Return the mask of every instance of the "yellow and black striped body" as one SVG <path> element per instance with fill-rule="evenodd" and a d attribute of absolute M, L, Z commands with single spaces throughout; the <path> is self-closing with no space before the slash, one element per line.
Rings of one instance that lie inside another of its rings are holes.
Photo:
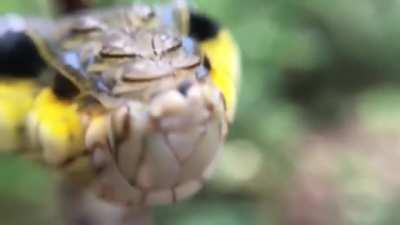
<path fill-rule="evenodd" d="M 33 31 L 28 26 L 26 31 L 13 34 L 20 38 L 7 39 L 7 35 L 0 38 L 0 73 L 0 108 L 0 151 L 5 152 L 14 151 L 39 160 L 53 169 L 59 170 L 63 174 L 81 183 L 86 183 L 96 176 L 100 168 L 93 167 L 93 152 L 88 148 L 87 133 L 93 126 L 104 126 L 106 120 L 103 115 L 107 108 L 98 106 L 112 104 L 117 100 L 108 96 L 104 97 L 103 87 L 91 79 L 76 77 L 73 73 L 82 68 L 75 63 L 88 64 L 88 59 L 98 60 L 99 56 L 89 55 L 90 51 L 78 51 L 80 57 L 78 61 L 65 54 L 65 58 L 59 57 L 59 53 L 68 52 L 53 47 L 54 43 L 68 49 L 83 48 L 89 48 L 93 46 L 78 43 L 87 40 L 80 38 L 92 29 L 97 29 L 96 21 L 84 21 L 87 23 L 75 31 L 79 37 L 50 40 L 51 44 L 48 45 L 48 37 L 42 38 L 40 32 L 29 33 Z M 181 35 L 197 45 L 201 53 L 195 53 L 202 57 L 199 62 L 207 71 L 212 85 L 220 91 L 224 102 L 225 118 L 229 123 L 233 120 L 237 98 L 240 68 L 239 51 L 229 31 L 221 28 L 213 21 L 207 17 L 190 11 L 187 31 L 182 31 Z M 110 46 L 109 52 L 104 51 L 97 53 L 107 55 L 112 60 L 119 60 L 126 52 L 119 52 L 118 44 Z M 104 72 L 104 67 L 111 67 L 113 63 L 104 64 L 91 62 L 91 71 L 99 71 Z M 162 81 L 150 90 L 153 96 L 167 88 Z M 1 41 L 17 41 L 14 49 L 2 49 Z M 159 23 L 159 30 L 180 29 L 178 25 L 174 28 L 164 28 L 168 23 Z M 185 92 L 185 77 L 177 87 L 181 93 Z M 60 21 L 60 30 L 64 24 L 69 24 L 70 18 Z M 155 37 L 151 37 L 151 44 L 156 45 Z M 201 71 L 196 72 L 197 76 L 202 76 Z M 111 24 L 118 24 L 120 21 L 112 21 Z M 146 77 L 146 82 L 151 83 L 151 79 Z M 160 53 L 151 52 L 156 56 Z M 65 62 L 70 59 L 74 62 Z M 185 68 L 186 71 L 193 68 Z M 55 33 L 65 32 L 62 30 Z M 135 44 L 140 43 L 139 39 Z"/>

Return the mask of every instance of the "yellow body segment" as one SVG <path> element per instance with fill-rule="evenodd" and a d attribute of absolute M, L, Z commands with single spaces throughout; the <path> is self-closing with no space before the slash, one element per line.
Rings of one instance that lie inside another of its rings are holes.
<path fill-rule="evenodd" d="M 23 141 L 23 129 L 26 116 L 31 108 L 35 97 L 39 87 L 33 80 L 22 80 L 10 79 L 8 80 L 4 80 L 0 82 L 0 152 L 22 150 L 24 150 Z"/>
<path fill-rule="evenodd" d="M 207 55 L 210 61 L 211 65 L 211 73 L 212 79 L 214 83 L 224 95 L 227 107 L 227 112 L 228 118 L 230 122 L 233 120 L 236 106 L 237 98 L 237 94 L 239 87 L 241 65 L 240 62 L 240 55 L 238 47 L 235 42 L 229 31 L 225 30 L 221 30 L 218 35 L 214 38 L 201 43 L 201 48 L 203 52 Z"/>
<path fill-rule="evenodd" d="M 78 105 L 74 102 L 62 100 L 56 97 L 50 88 L 45 88 L 34 101 L 32 109 L 29 114 L 27 121 L 28 132 L 33 147 L 43 151 L 43 155 L 46 162 L 52 165 L 59 165 L 82 154 L 85 150 L 84 143 L 84 126 L 81 120 L 81 116 L 78 111 Z"/>

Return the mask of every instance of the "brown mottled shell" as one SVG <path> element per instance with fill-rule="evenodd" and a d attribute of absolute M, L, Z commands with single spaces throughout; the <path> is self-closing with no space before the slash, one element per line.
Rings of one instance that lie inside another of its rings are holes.
<path fill-rule="evenodd" d="M 207 68 L 203 65 L 201 52 L 195 42 L 182 34 L 179 30 L 166 25 L 163 9 L 155 10 L 149 6 L 136 5 L 131 7 L 107 12 L 77 15 L 60 22 L 62 28 L 54 34 L 57 52 L 66 53 L 73 52 L 79 62 L 60 62 L 73 67 L 75 73 L 68 74 L 79 85 L 87 82 L 91 85 L 82 85 L 81 89 L 93 95 L 102 103 L 106 113 L 101 123 L 90 121 L 86 133 L 86 146 L 92 154 L 92 161 L 97 177 L 94 188 L 102 198 L 118 203 L 151 205 L 169 203 L 188 197 L 200 189 L 204 180 L 208 178 L 214 161 L 224 140 L 227 125 L 224 113 L 223 100 L 219 91 L 212 85 Z M 88 88 L 97 86 L 102 87 L 97 89 Z"/>
<path fill-rule="evenodd" d="M 153 94 L 159 91 L 159 87 L 171 88 L 186 79 L 193 79 L 196 69 L 201 66 L 201 56 L 198 50 L 189 49 L 184 43 L 180 32 L 165 25 L 161 10 L 155 10 L 148 6 L 142 5 L 135 5 L 124 9 L 120 9 L 105 13 L 98 13 L 78 15 L 71 19 L 67 19 L 62 23 L 64 28 L 54 35 L 60 44 L 58 51 L 74 51 L 79 55 L 82 67 L 80 70 L 89 82 L 104 80 L 110 92 L 105 94 L 92 93 L 92 94 L 109 98 L 121 98 L 125 97 L 132 98 L 133 95 L 142 100 L 148 99 Z M 82 74 L 70 74 L 70 76 L 78 76 Z M 164 87 L 166 82 L 169 87 Z"/>

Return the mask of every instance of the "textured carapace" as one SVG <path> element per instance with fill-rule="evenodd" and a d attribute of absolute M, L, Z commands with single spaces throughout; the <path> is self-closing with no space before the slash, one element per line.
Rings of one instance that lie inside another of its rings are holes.
<path fill-rule="evenodd" d="M 182 29 L 181 17 L 176 17 L 174 22 L 169 21 L 178 14 L 173 7 L 163 7 L 155 8 L 145 5 L 134 5 L 106 12 L 82 13 L 56 23 L 59 27 L 46 39 L 32 28 L 29 33 L 41 52 L 43 57 L 59 76 L 64 76 L 65 87 L 72 83 L 78 91 L 75 97 L 67 94 L 74 89 L 54 89 L 56 96 L 67 96 L 80 104 L 79 113 L 85 120 L 85 147 L 90 153 L 96 178 L 92 186 L 103 199 L 125 204 L 140 204 L 149 205 L 170 203 L 187 197 L 198 191 L 210 173 L 213 164 L 227 132 L 227 120 L 224 96 L 212 83 L 209 61 L 200 47 L 199 42 L 187 34 L 189 29 Z M 87 104 L 83 104 L 88 99 L 97 99 Z"/>
<path fill-rule="evenodd" d="M 204 16 L 189 11 L 183 3 L 153 7 L 141 4 L 127 6 L 108 10 L 80 12 L 53 22 L 26 21 L 26 32 L 40 56 L 48 67 L 47 74 L 51 74 L 51 88 L 45 88 L 34 99 L 26 120 L 26 129 L 30 147 L 43 156 L 45 162 L 63 170 L 71 177 L 76 177 L 102 198 L 122 205 L 150 205 L 171 203 L 185 198 L 197 192 L 211 173 L 228 131 L 228 124 L 233 118 L 236 95 L 239 59 L 236 45 L 228 32 Z M 85 179 L 80 178 L 85 174 Z"/>

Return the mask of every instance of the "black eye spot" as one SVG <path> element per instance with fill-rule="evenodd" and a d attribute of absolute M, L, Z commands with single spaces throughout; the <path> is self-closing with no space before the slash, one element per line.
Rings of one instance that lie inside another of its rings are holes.
<path fill-rule="evenodd" d="M 214 21 L 205 15 L 197 13 L 192 11 L 190 14 L 190 26 L 189 35 L 199 41 L 205 41 L 213 38 L 216 37 L 220 29 L 218 24 Z"/>
<path fill-rule="evenodd" d="M 192 82 L 188 80 L 185 81 L 184 81 L 178 86 L 178 90 L 183 96 L 187 96 L 188 91 L 192 85 Z"/>
<path fill-rule="evenodd" d="M 59 74 L 57 74 L 54 79 L 52 88 L 56 96 L 63 99 L 70 99 L 78 95 L 79 93 L 79 89 L 69 80 L 65 77 Z"/>

